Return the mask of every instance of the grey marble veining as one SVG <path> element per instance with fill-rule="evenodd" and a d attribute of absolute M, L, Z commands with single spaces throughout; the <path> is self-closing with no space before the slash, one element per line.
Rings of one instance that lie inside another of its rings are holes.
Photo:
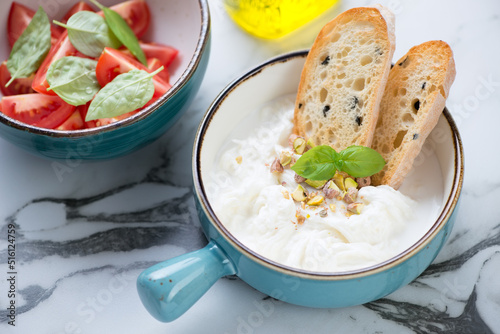
<path fill-rule="evenodd" d="M 500 121 L 500 69 L 493 60 L 500 52 L 500 13 L 500 3 L 495 0 L 476 1 L 380 1 L 395 10 L 397 44 L 395 60 L 412 46 L 429 39 L 444 39 L 453 47 L 457 67 L 457 76 L 447 104 L 459 127 L 463 141 L 466 159 L 465 182 L 457 221 L 448 242 L 432 265 L 413 282 L 390 295 L 368 304 L 342 309 L 315 309 L 296 306 L 275 300 L 255 290 L 234 276 L 221 279 L 193 308 L 172 324 L 157 323 L 142 307 L 135 289 L 135 279 L 142 270 L 158 262 L 205 246 L 206 241 L 196 215 L 191 187 L 191 152 L 197 126 L 208 106 L 225 85 L 252 67 L 272 56 L 311 45 L 311 37 L 283 40 L 273 43 L 252 38 L 240 30 L 229 20 L 218 0 L 209 0 L 212 17 L 212 52 L 208 70 L 198 96 L 178 124 L 158 141 L 136 153 L 116 160 L 75 166 L 59 181 L 50 161 L 33 157 L 0 140 L 0 171 L 5 177 L 0 179 L 0 268 L 4 274 L 0 282 L 0 333 L 311 333 L 500 333 L 500 223 L 498 155 L 483 152 L 497 152 L 498 141 L 493 138 Z M 17 319 L 15 328 L 7 324 L 7 251 L 6 236 L 9 224 L 16 225 L 17 291 Z M 341 9 L 376 3 L 364 0 L 342 1 Z"/>

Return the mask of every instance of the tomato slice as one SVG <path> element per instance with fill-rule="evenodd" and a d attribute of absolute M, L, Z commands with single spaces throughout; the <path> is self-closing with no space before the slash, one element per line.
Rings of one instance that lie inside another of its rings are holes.
<path fill-rule="evenodd" d="M 7 87 L 5 87 L 6 83 L 10 81 L 11 75 L 8 69 L 5 60 L 0 66 L 0 89 L 3 95 L 6 96 L 22 94 L 34 93 L 32 87 L 32 83 L 35 75 L 34 74 L 27 78 L 22 78 L 16 79 Z"/>
<path fill-rule="evenodd" d="M 149 27 L 150 23 L 150 11 L 146 1 L 142 0 L 131 0 L 129 1 L 125 1 L 111 7 L 110 8 L 120 14 L 129 25 L 136 36 L 138 38 L 142 37 L 147 31 Z M 104 16 L 103 12 L 99 10 L 98 15 Z"/>
<path fill-rule="evenodd" d="M 137 37 L 138 38 L 142 37 L 145 34 L 149 27 L 150 21 L 150 11 L 146 1 L 142 0 L 132 0 L 126 1 L 110 7 L 112 9 L 122 16 L 131 28 Z M 99 13 L 103 16 L 102 12 Z"/>
<path fill-rule="evenodd" d="M 65 23 L 67 23 L 68 20 L 71 16 L 80 11 L 88 11 L 95 12 L 95 11 L 90 5 L 83 1 L 81 1 L 77 3 L 65 14 L 63 18 L 60 22 Z M 66 30 L 65 28 L 58 26 L 56 26 L 60 33 L 61 34 Z"/>
<path fill-rule="evenodd" d="M 62 124 L 73 112 L 75 107 L 66 103 L 62 99 L 57 96 L 52 96 L 34 93 L 32 94 L 27 94 L 8 96 L 4 96 L 0 102 L 0 110 L 6 115 L 12 118 L 27 124 L 39 127 L 53 129 Z"/>
<path fill-rule="evenodd" d="M 73 113 L 69 116 L 70 117 L 55 129 L 58 130 L 77 130 L 82 129 L 86 126 L 83 120 L 79 111 L 79 110 L 75 109 Z"/>
<path fill-rule="evenodd" d="M 138 61 L 130 57 L 124 53 L 118 50 L 106 47 L 100 57 L 96 67 L 96 76 L 99 84 L 103 87 L 121 73 L 126 73 L 134 69 L 144 70 L 150 73 L 151 71 Z M 154 97 L 159 97 L 168 91 L 171 86 L 168 82 L 165 82 L 158 74 L 153 77 L 153 82 L 155 89 Z"/>
<path fill-rule="evenodd" d="M 165 45 L 157 43 L 140 42 L 139 43 L 147 58 L 157 58 L 163 65 L 166 68 L 174 61 L 177 56 L 179 52 L 178 50 L 170 46 Z"/>
<path fill-rule="evenodd" d="M 52 91 L 47 91 L 49 84 L 46 79 L 46 75 L 49 68 L 51 64 L 57 60 L 66 56 L 77 56 L 86 58 L 90 58 L 76 50 L 68 38 L 67 31 L 65 31 L 60 37 L 57 43 L 53 45 L 48 54 L 40 66 L 34 78 L 32 88 L 36 91 L 40 93 L 52 95 L 57 95 Z"/>
<path fill-rule="evenodd" d="M 25 6 L 14 1 L 11 5 L 7 23 L 7 35 L 9 44 L 11 48 L 24 31 L 28 25 L 35 14 L 35 11 Z M 52 44 L 55 44 L 59 37 L 61 33 L 55 25 L 51 24 L 51 30 Z"/>
<path fill-rule="evenodd" d="M 170 77 L 168 70 L 161 62 L 158 58 L 148 58 L 147 61 L 147 67 L 149 71 L 149 72 L 153 72 L 158 69 L 162 66 L 164 66 L 163 70 L 158 73 L 157 75 L 167 83 L 169 83 Z"/>
<path fill-rule="evenodd" d="M 114 117 L 108 118 L 103 118 L 95 120 L 84 122 L 88 111 L 88 108 L 91 102 L 90 102 L 85 105 L 80 106 L 76 107 L 76 111 L 80 111 L 79 112 L 84 123 L 84 128 L 93 128 L 113 123 L 120 120 L 127 118 L 135 114 L 145 107 Z M 146 106 L 153 102 L 152 101 L 156 100 L 154 97 Z"/>
<path fill-rule="evenodd" d="M 83 123 L 83 127 L 86 128 L 91 128 L 96 127 L 95 122 L 95 120 L 85 122 L 85 119 L 91 102 L 90 100 L 87 104 L 78 106 L 75 108 L 75 112 L 79 112 L 80 115 Z"/>
<path fill-rule="evenodd" d="M 139 109 L 121 115 L 109 118 L 103 118 L 92 121 L 91 122 L 94 122 L 92 126 L 92 124 L 88 124 L 88 127 L 97 127 L 107 125 L 129 117 L 139 112 Z M 90 122 L 86 122 L 89 123 L 91 123 Z"/>
<path fill-rule="evenodd" d="M 155 43 L 151 43 L 139 41 L 139 44 L 145 55 L 147 59 L 151 58 L 155 58 L 159 60 L 162 65 L 166 68 L 174 61 L 179 51 L 172 47 L 161 44 Z M 123 46 L 119 50 L 133 58 L 136 58 L 132 54 L 127 48 Z"/>

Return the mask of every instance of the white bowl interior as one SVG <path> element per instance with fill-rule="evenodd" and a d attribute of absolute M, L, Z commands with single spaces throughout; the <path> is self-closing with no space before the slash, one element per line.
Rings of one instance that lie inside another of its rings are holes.
<path fill-rule="evenodd" d="M 265 65 L 248 76 L 245 80 L 231 84 L 214 103 L 215 112 L 212 116 L 203 138 L 201 145 L 199 160 L 199 165 L 201 172 L 201 182 L 212 180 L 210 176 L 221 147 L 225 145 L 230 135 L 234 133 L 234 128 L 244 120 L 250 113 L 258 111 L 265 104 L 281 96 L 296 93 L 306 55 L 302 55 Z M 428 138 L 418 159 L 424 159 L 436 156 L 440 166 L 441 175 L 436 175 L 438 181 L 442 176 L 443 191 L 444 195 L 440 210 L 442 216 L 449 208 L 446 204 L 457 185 L 457 176 L 459 175 L 460 159 L 459 147 L 452 127 L 443 113 L 437 125 Z M 428 226 L 436 226 L 437 223 L 433 223 Z"/>
<path fill-rule="evenodd" d="M 151 22 L 148 31 L 141 39 L 147 42 L 155 42 L 169 45 L 179 50 L 179 55 L 177 60 L 171 65 L 169 69 L 171 76 L 170 83 L 173 84 L 182 74 L 186 70 L 196 48 L 201 30 L 202 19 L 199 0 L 147 0 L 151 14 Z M 60 19 L 78 0 L 63 1 L 17 0 L 17 2 L 22 4 L 34 10 L 40 5 L 44 8 L 50 19 Z M 0 56 L 2 61 L 8 58 L 10 51 L 5 30 L 0 36 Z M 3 26 L 6 28 L 9 11 L 12 1 L 10 0 L 2 0 L 0 3 L 0 12 L 2 12 L 2 18 Z M 102 5 L 110 6 L 124 1 L 110 0 L 99 0 Z"/>
<path fill-rule="evenodd" d="M 213 166 L 217 153 L 230 135 L 236 125 L 240 124 L 250 113 L 255 111 L 268 102 L 280 96 L 296 93 L 300 76 L 305 59 L 305 56 L 292 58 L 284 62 L 280 62 L 264 67 L 260 73 L 257 69 L 256 74 L 241 82 L 228 85 L 229 92 L 214 114 L 204 137 L 200 158 L 200 164 L 202 172 L 202 179 L 208 180 L 208 175 Z"/>
<path fill-rule="evenodd" d="M 439 119 L 438 123 L 429 136 L 426 141 L 422 153 L 431 152 L 435 154 L 438 159 L 441 169 L 444 189 L 443 204 L 447 201 L 449 196 L 456 187 L 456 179 L 459 172 L 457 169 L 460 168 L 461 157 L 454 154 L 460 148 L 454 146 L 457 145 L 453 131 L 452 126 L 443 114 Z"/>

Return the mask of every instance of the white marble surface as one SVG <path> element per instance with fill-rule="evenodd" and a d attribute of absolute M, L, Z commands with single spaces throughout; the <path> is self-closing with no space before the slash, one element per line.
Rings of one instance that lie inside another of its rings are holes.
<path fill-rule="evenodd" d="M 145 268 L 157 262 L 204 246 L 206 242 L 198 223 L 191 193 L 190 159 L 193 139 L 200 119 L 220 90 L 239 75 L 270 57 L 289 51 L 308 47 L 318 28 L 297 34 L 294 38 L 273 42 L 259 40 L 245 34 L 230 21 L 218 0 L 211 0 L 212 30 L 212 52 L 208 70 L 199 94 L 178 125 L 158 141 L 137 153 L 113 161 L 71 165 L 71 170 L 58 180 L 51 161 L 32 156 L 0 139 L 0 309 L 0 333 L 307 333 L 500 333 L 500 186 L 497 132 L 500 121 L 500 68 L 497 63 L 500 52 L 500 2 L 496 0 L 467 1 L 437 0 L 413 1 L 395 0 L 381 1 L 396 12 L 397 59 L 412 46 L 431 39 L 443 39 L 451 45 L 455 54 L 457 76 L 447 104 L 460 128 L 466 157 L 465 181 L 458 218 L 449 241 L 433 264 L 414 282 L 381 300 L 360 306 L 342 309 L 312 309 L 273 301 L 235 277 L 222 279 L 191 309 L 175 322 L 164 324 L 153 319 L 140 303 L 135 287 L 136 276 Z M 7 245 L 8 223 L 16 224 L 17 270 L 17 316 L 14 328 L 7 323 L 8 290 Z M 343 1 L 340 10 L 377 3 L 370 0 Z"/>

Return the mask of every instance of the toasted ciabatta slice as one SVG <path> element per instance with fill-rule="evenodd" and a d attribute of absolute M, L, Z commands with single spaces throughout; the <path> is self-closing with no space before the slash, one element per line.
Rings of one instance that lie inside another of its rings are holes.
<path fill-rule="evenodd" d="M 404 178 L 410 170 L 426 139 L 437 123 L 440 115 L 445 107 L 445 102 L 456 73 L 452 50 L 447 43 L 440 41 L 430 41 L 411 48 L 406 55 L 399 59 L 390 72 L 388 81 L 381 104 L 379 118 L 372 147 L 380 153 L 386 161 L 386 165 L 382 171 L 372 177 L 372 184 L 377 185 L 384 184 L 389 185 L 396 189 L 403 183 Z"/>
<path fill-rule="evenodd" d="M 394 24 L 394 15 L 382 6 L 353 8 L 344 12 L 325 25 L 318 35 L 307 57 L 301 76 L 294 112 L 294 134 L 311 139 L 315 145 L 330 145 L 338 151 L 355 144 L 367 146 L 371 145 L 378 115 L 379 106 L 387 80 L 395 47 Z"/>

